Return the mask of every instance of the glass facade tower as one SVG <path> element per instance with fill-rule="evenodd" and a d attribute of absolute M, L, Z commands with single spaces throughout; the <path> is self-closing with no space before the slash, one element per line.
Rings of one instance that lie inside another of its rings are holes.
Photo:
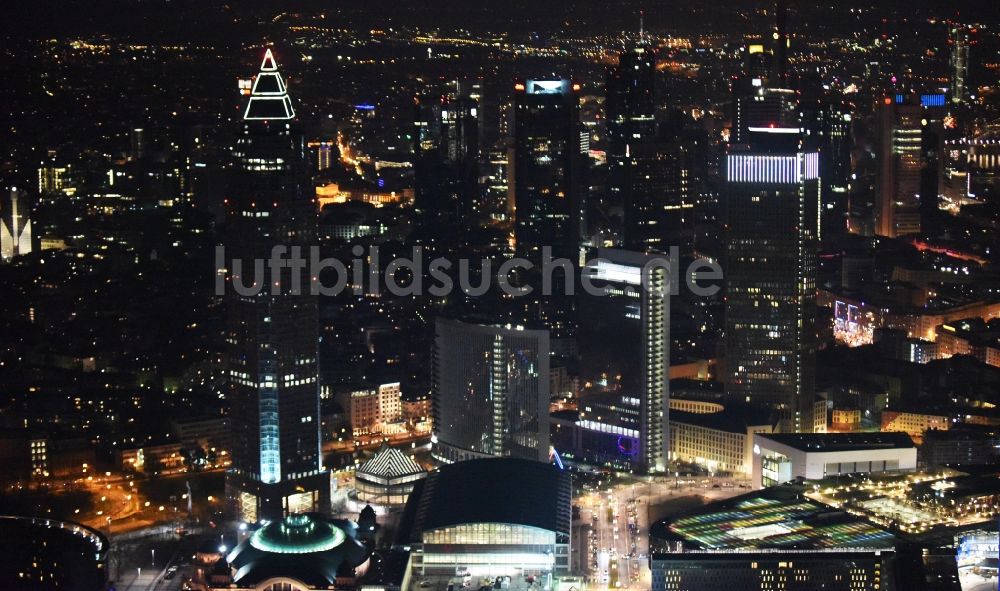
<path fill-rule="evenodd" d="M 226 205 L 225 262 L 219 273 L 225 273 L 226 359 L 233 445 L 231 470 L 227 476 L 227 499 L 233 517 L 247 522 L 276 521 L 289 513 L 320 510 L 329 503 L 329 476 L 322 466 L 319 405 L 317 307 L 315 297 L 308 295 L 310 279 L 297 269 L 282 268 L 272 273 L 259 263 L 271 259 L 273 248 L 305 249 L 316 240 L 316 208 L 308 191 L 303 138 L 297 129 L 293 107 L 270 49 L 265 56 L 244 113 L 241 131 L 234 147 L 234 185 Z M 300 294 L 290 293 L 298 286 Z"/>
<path fill-rule="evenodd" d="M 434 362 L 433 414 L 435 455 L 446 461 L 455 461 L 487 456 L 507 456 L 544 461 L 549 457 L 549 336 L 546 330 L 526 330 L 518 327 L 468 323 L 442 318 L 437 320 Z"/>
<path fill-rule="evenodd" d="M 780 409 L 783 431 L 810 432 L 814 430 L 816 323 L 816 274 L 821 190 L 818 153 L 802 151 L 797 128 L 752 128 L 751 150 L 727 153 L 724 205 L 726 248 L 726 391 L 731 400 Z"/>

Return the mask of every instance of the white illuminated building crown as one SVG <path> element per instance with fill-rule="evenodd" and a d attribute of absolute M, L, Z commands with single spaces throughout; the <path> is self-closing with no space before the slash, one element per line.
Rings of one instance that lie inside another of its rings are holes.
<path fill-rule="evenodd" d="M 279 72 L 271 49 L 267 49 L 261 65 L 260 71 L 255 79 L 249 100 L 244 115 L 244 120 L 287 120 L 295 117 L 295 113 L 283 79 Z"/>

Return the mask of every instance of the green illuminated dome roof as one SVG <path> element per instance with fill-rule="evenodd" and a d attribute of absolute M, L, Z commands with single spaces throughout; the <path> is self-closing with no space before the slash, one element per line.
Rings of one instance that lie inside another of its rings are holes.
<path fill-rule="evenodd" d="M 354 576 L 366 570 L 369 552 L 355 537 L 357 526 L 351 521 L 331 519 L 319 513 L 289 515 L 280 521 L 269 524 L 252 533 L 225 558 L 233 572 L 234 581 L 242 586 L 252 586 L 274 577 L 289 577 L 319 588 L 324 588 L 335 583 L 338 576 Z"/>
<path fill-rule="evenodd" d="M 305 514 L 294 514 L 286 517 L 280 522 L 271 524 L 255 532 L 250 539 L 250 545 L 265 552 L 294 554 L 299 554 L 325 551 L 335 548 L 344 542 L 345 534 L 341 529 L 328 522 L 316 520 Z"/>

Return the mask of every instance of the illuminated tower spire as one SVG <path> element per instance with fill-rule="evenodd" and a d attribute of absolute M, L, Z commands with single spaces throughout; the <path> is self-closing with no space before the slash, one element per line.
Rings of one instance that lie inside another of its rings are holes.
<path fill-rule="evenodd" d="M 244 116 L 244 120 L 267 120 L 290 119 L 294 118 L 295 113 L 283 79 L 280 73 L 270 47 L 267 49 L 258 74 L 254 82 L 250 98 Z"/>

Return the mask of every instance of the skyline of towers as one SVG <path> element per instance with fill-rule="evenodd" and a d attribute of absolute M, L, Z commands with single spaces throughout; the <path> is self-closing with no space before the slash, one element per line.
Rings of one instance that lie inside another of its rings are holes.
<path fill-rule="evenodd" d="M 519 326 L 466 322 L 438 317 L 435 327 L 432 408 L 433 432 L 432 444 L 435 456 L 449 463 L 480 457 L 501 456 L 547 461 L 549 452 L 549 370 L 550 362 L 549 333 L 545 330 L 527 330 Z"/>
<path fill-rule="evenodd" d="M 656 51 L 645 42 L 621 51 L 618 65 L 610 70 L 606 83 L 608 190 L 610 203 L 621 206 L 623 213 L 623 244 L 627 249 L 667 253 L 670 246 L 682 246 L 689 241 L 687 234 L 693 219 L 693 205 L 690 200 L 687 169 L 683 151 L 678 144 L 660 136 L 656 118 Z"/>
<path fill-rule="evenodd" d="M 803 149 L 798 128 L 752 128 L 750 147 L 734 147 L 726 156 L 723 204 L 726 253 L 726 308 L 725 312 L 726 396 L 736 402 L 768 406 L 781 410 L 783 431 L 808 432 L 814 431 L 816 327 L 816 283 L 820 204 L 819 153 Z"/>
<path fill-rule="evenodd" d="M 316 240 L 316 213 L 308 182 L 304 140 L 299 132 L 291 100 L 272 54 L 268 48 L 253 86 L 233 152 L 235 161 L 233 185 L 227 204 L 225 243 L 228 271 L 225 297 L 228 393 L 233 444 L 232 465 L 226 480 L 227 499 L 232 516 L 245 522 L 276 521 L 290 513 L 320 510 L 329 506 L 330 476 L 322 466 L 318 372 L 318 324 L 316 296 L 289 294 L 296 281 L 308 286 L 310 276 L 301 274 L 301 269 L 285 267 L 266 279 L 256 295 L 243 295 L 251 282 L 245 275 L 252 275 L 255 288 L 263 275 L 227 261 L 252 262 L 270 259 L 273 247 L 308 247 Z"/>

